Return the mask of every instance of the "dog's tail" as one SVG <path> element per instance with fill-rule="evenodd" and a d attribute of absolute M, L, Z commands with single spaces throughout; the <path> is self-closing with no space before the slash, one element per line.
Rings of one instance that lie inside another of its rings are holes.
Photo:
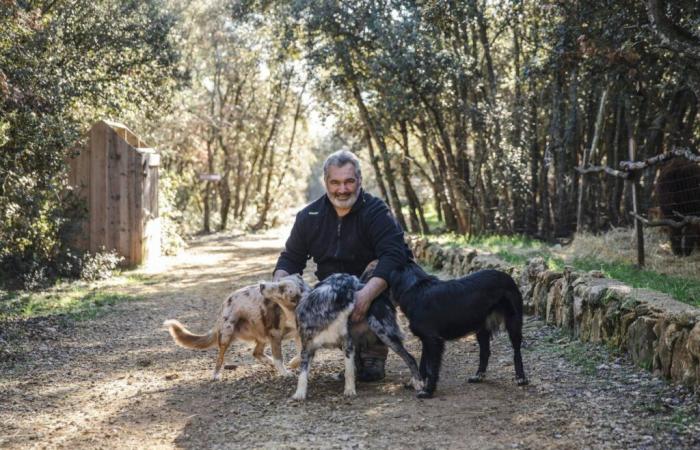
<path fill-rule="evenodd" d="M 166 321 L 162 324 L 168 328 L 169 332 L 176 343 L 182 347 L 196 349 L 207 349 L 216 345 L 218 341 L 219 335 L 218 327 L 211 329 L 207 334 L 201 335 L 197 335 L 192 333 L 183 326 L 178 320 L 171 319 Z"/>
<path fill-rule="evenodd" d="M 504 323 L 504 316 L 502 312 L 495 310 L 488 315 L 485 320 L 484 328 L 490 332 L 493 335 L 500 331 Z"/>

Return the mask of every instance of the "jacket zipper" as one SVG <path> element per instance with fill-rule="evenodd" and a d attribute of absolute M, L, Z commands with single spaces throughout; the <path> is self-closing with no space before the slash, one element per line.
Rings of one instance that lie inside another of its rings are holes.
<path fill-rule="evenodd" d="M 338 217 L 337 232 L 337 244 L 336 248 L 335 257 L 338 258 L 340 253 L 341 235 L 342 217 Z"/>

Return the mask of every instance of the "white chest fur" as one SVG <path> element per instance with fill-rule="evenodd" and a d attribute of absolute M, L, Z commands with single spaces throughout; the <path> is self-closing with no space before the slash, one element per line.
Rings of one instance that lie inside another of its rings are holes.
<path fill-rule="evenodd" d="M 335 318 L 335 320 L 323 331 L 313 338 L 312 344 L 318 348 L 323 347 L 340 346 L 348 332 L 348 319 L 354 308 L 354 304 L 351 304 Z"/>

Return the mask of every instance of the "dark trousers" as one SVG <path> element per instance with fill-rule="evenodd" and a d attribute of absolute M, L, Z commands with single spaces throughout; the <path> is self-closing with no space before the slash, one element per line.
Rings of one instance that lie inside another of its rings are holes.
<path fill-rule="evenodd" d="M 358 369 L 363 367 L 363 362 L 368 359 L 376 359 L 385 362 L 388 355 L 388 347 L 383 343 L 379 339 L 369 328 L 366 322 L 357 323 L 352 325 L 350 331 L 354 343 L 356 348 L 356 365 Z M 384 292 L 373 302 L 385 302 L 390 304 L 388 297 L 388 293 Z M 395 315 L 395 310 L 392 306 L 392 310 Z"/>
<path fill-rule="evenodd" d="M 388 354 L 388 347 L 380 341 L 376 335 L 371 331 L 365 322 L 351 326 L 350 332 L 356 347 L 355 362 L 357 369 L 361 370 L 364 366 L 364 362 L 371 359 L 381 361 L 382 368 L 386 361 Z M 364 284 L 371 278 L 378 261 L 378 259 L 370 262 L 363 273 L 360 278 Z M 377 302 L 384 302 L 391 306 L 392 311 L 395 315 L 395 309 L 391 303 L 387 289 L 373 301 L 373 305 Z"/>

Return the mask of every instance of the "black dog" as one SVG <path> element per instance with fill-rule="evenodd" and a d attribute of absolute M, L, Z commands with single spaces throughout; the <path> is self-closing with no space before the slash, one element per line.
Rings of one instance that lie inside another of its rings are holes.
<path fill-rule="evenodd" d="M 409 321 L 411 330 L 422 342 L 422 353 L 419 370 L 425 386 L 418 394 L 419 399 L 432 397 L 438 380 L 445 340 L 454 340 L 475 331 L 480 349 L 479 366 L 475 376 L 469 378 L 469 382 L 479 382 L 484 378 L 490 354 L 490 339 L 493 331 L 497 330 L 501 322 L 505 322 L 514 352 L 514 361 L 517 385 L 524 385 L 528 383 L 524 372 L 521 354 L 523 303 L 521 294 L 513 279 L 508 274 L 494 270 L 483 270 L 456 280 L 443 281 L 426 273 L 421 267 L 412 262 L 401 269 L 393 272 L 390 280 L 392 302 L 397 303 Z"/>

